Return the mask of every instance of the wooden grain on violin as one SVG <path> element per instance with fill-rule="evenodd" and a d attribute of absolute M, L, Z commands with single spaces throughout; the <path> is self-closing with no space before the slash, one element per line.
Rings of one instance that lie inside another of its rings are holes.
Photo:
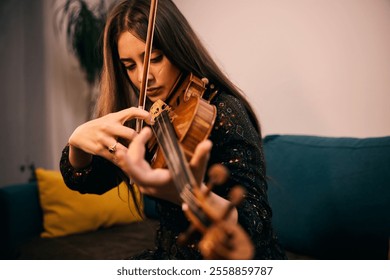
<path fill-rule="evenodd" d="M 186 78 L 179 86 L 177 90 L 173 92 L 169 102 L 169 115 L 175 131 L 177 139 L 181 145 L 188 160 L 191 159 L 197 145 L 202 141 L 208 138 L 210 134 L 214 124 L 216 116 L 216 108 L 201 97 L 206 89 L 204 82 L 200 79 L 191 74 L 186 77 Z M 161 168 L 165 166 L 165 161 L 162 151 L 158 149 L 155 156 L 152 161 L 152 168 Z M 157 111 L 157 107 L 162 107 L 161 101 L 156 101 L 150 109 L 152 115 Z"/>

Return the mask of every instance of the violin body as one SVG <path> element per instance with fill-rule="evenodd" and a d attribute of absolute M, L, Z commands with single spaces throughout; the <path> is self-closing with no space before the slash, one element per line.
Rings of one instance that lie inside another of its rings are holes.
<path fill-rule="evenodd" d="M 178 86 L 176 90 L 171 95 L 168 102 L 170 119 L 172 123 L 178 140 L 188 160 L 191 158 L 197 145 L 202 141 L 208 138 L 210 134 L 214 124 L 216 116 L 216 108 L 208 102 L 202 98 L 203 94 L 206 89 L 207 82 L 191 74 L 189 74 Z M 165 161 L 161 149 L 158 148 L 152 160 L 151 165 L 154 168 L 160 168 L 165 167 Z M 168 105 L 161 101 L 157 101 L 151 107 L 150 112 L 154 118 Z"/>

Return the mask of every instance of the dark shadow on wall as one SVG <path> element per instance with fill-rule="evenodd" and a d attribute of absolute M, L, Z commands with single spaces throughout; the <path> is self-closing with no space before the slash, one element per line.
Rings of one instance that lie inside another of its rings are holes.
<path fill-rule="evenodd" d="M 2 148 L 0 160 L 0 186 L 26 181 L 30 178 L 29 165 L 46 166 L 49 161 L 47 129 L 47 106 L 45 100 L 45 72 L 44 65 L 45 61 L 44 36 L 43 0 L 26 1 L 12 0 L 3 0 L 0 4 L 0 25 L 2 29 L 0 36 L 0 52 L 2 56 L 0 67 L 1 102 L 0 119 L 1 132 L 0 137 L 0 144 Z"/>

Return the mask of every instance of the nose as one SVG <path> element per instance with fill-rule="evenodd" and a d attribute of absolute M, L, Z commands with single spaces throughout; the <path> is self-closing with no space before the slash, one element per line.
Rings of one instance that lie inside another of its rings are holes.
<path fill-rule="evenodd" d="M 141 85 L 144 74 L 144 71 L 145 71 L 147 70 L 143 67 L 140 67 L 138 73 L 138 81 L 140 85 Z M 145 73 L 147 75 L 147 78 L 148 82 L 152 80 L 153 78 L 153 76 L 150 70 L 150 67 L 148 73 Z"/>

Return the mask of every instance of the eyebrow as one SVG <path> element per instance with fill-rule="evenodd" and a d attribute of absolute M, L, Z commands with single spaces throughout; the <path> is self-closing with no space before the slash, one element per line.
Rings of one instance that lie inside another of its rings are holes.
<path fill-rule="evenodd" d="M 130 58 L 120 58 L 120 60 L 122 63 L 127 62 L 134 62 L 134 60 Z"/>
<path fill-rule="evenodd" d="M 127 62 L 134 62 L 134 59 L 126 57 L 121 58 L 121 57 L 119 58 L 122 63 Z M 145 52 L 141 52 L 143 53 L 139 54 L 139 56 L 143 61 L 145 54 Z"/>

